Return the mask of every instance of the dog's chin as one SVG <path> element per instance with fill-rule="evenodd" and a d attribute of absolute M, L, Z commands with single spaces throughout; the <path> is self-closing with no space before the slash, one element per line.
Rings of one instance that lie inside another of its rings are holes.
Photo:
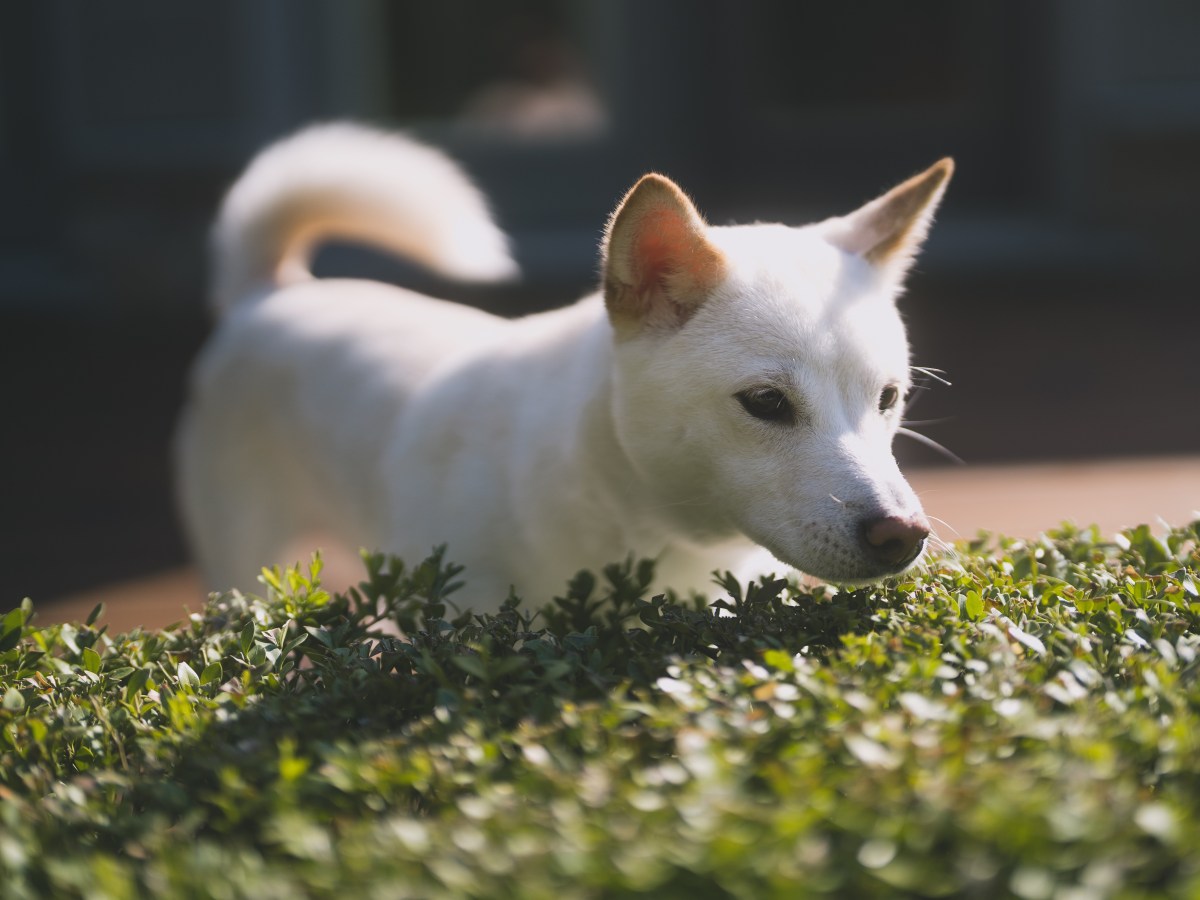
<path fill-rule="evenodd" d="M 827 582 L 854 587 L 863 587 L 875 584 L 888 578 L 899 576 L 915 567 L 925 555 L 925 550 L 923 549 L 907 562 L 896 566 L 887 567 L 875 566 L 865 564 L 848 571 L 844 570 L 830 570 L 824 573 L 810 572 L 815 576 Z"/>
<path fill-rule="evenodd" d="M 924 547 L 908 561 L 895 566 L 880 566 L 862 558 L 839 561 L 803 559 L 768 547 L 772 554 L 785 563 L 812 578 L 823 582 L 851 587 L 863 587 L 872 585 L 889 578 L 901 575 L 915 567 L 927 555 Z"/>

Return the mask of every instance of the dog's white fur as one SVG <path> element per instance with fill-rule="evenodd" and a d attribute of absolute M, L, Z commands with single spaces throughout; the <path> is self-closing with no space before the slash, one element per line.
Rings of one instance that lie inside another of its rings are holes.
<path fill-rule="evenodd" d="M 605 240 L 605 291 L 558 310 L 511 321 L 377 282 L 312 279 L 306 263 L 321 238 L 349 235 L 395 250 L 454 277 L 508 278 L 517 271 L 479 193 L 444 155 L 406 139 L 347 124 L 311 128 L 264 151 L 231 189 L 215 229 L 215 302 L 223 317 L 196 366 L 177 446 L 182 511 L 203 575 L 211 587 L 249 586 L 260 567 L 301 549 L 297 541 L 383 549 L 416 561 L 441 542 L 466 569 L 463 599 L 477 611 L 495 610 L 513 586 L 533 601 L 549 599 L 576 572 L 635 554 L 657 558 L 658 584 L 704 591 L 715 568 L 753 576 L 776 567 L 759 546 L 790 566 L 829 580 L 869 580 L 897 569 L 874 560 L 862 536 L 864 519 L 922 520 L 919 502 L 898 470 L 890 449 L 901 407 L 880 411 L 880 392 L 893 385 L 902 397 L 909 384 L 908 343 L 894 300 L 952 170 L 947 159 L 850 215 L 799 228 L 770 224 L 710 228 L 678 187 L 662 176 L 648 175 L 632 189 L 610 221 Z M 782 393 L 794 414 L 784 422 L 752 416 L 737 395 L 770 388 Z"/>

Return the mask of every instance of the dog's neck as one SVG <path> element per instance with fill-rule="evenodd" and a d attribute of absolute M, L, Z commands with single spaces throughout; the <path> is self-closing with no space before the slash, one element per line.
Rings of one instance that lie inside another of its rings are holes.
<path fill-rule="evenodd" d="M 562 515 L 576 518 L 568 527 L 592 531 L 597 544 L 611 545 L 621 555 L 635 548 L 644 554 L 700 553 L 733 543 L 743 552 L 746 539 L 696 506 L 690 496 L 685 504 L 667 495 L 651 474 L 637 471 L 620 439 L 615 417 L 614 347 L 613 333 L 600 298 L 594 295 L 577 303 L 567 315 L 580 317 L 569 352 L 557 359 L 565 371 L 558 373 L 565 382 L 589 384 L 589 397 L 571 409 L 562 409 L 561 434 L 544 436 L 544 453 L 555 459 L 551 464 L 543 454 L 540 477 L 555 477 L 561 489 L 537 492 L 551 504 L 562 503 Z M 583 485 L 586 497 L 575 496 Z"/>

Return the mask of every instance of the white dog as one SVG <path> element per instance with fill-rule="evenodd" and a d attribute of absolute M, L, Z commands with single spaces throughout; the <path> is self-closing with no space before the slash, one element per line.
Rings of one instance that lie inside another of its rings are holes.
<path fill-rule="evenodd" d="M 603 291 L 563 309 L 512 320 L 364 280 L 313 280 L 306 266 L 318 241 L 334 237 L 362 239 L 461 279 L 508 278 L 517 271 L 481 197 L 459 169 L 439 153 L 401 137 L 349 125 L 312 127 L 264 151 L 229 192 L 215 229 L 215 303 L 223 317 L 196 367 L 178 446 L 183 514 L 203 575 L 212 587 L 250 586 L 260 567 L 323 544 L 382 549 L 418 561 L 439 543 L 466 568 L 463 598 L 476 611 L 495 610 L 512 587 L 535 603 L 561 591 L 572 574 L 635 554 L 656 558 L 658 586 L 704 591 L 715 568 L 752 576 L 776 567 L 759 547 L 789 566 L 826 580 L 861 582 L 904 570 L 921 554 L 930 526 L 890 452 L 909 382 L 908 346 L 895 299 L 953 169 L 948 158 L 849 215 L 798 228 L 774 224 L 711 227 L 673 181 L 647 174 L 626 194 L 608 223 L 603 244 Z"/>

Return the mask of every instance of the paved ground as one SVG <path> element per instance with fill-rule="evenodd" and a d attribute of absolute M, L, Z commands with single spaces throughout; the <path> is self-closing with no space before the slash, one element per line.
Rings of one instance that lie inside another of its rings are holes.
<path fill-rule="evenodd" d="M 1106 535 L 1140 522 L 1179 524 L 1200 517 L 1200 457 L 1165 457 L 1085 462 L 965 467 L 917 470 L 911 478 L 930 515 L 936 517 L 938 534 L 946 540 L 972 536 L 982 529 L 1017 536 L 1033 536 L 1058 524 L 1065 516 L 1078 524 L 1097 524 Z M 115 631 L 165 625 L 200 607 L 204 593 L 195 572 L 188 568 L 175 568 L 156 575 L 82 592 L 42 606 L 38 614 L 43 622 L 85 618 L 98 602 L 106 603 L 106 620 Z"/>
<path fill-rule="evenodd" d="M 940 521 L 934 523 L 942 539 L 971 538 L 981 530 L 1021 537 L 1035 536 L 1065 520 L 1080 525 L 1096 524 L 1105 535 L 1136 524 L 1179 525 L 1200 518 L 1200 457 L 1175 457 L 981 466 L 918 471 L 912 479 L 929 513 Z"/>

